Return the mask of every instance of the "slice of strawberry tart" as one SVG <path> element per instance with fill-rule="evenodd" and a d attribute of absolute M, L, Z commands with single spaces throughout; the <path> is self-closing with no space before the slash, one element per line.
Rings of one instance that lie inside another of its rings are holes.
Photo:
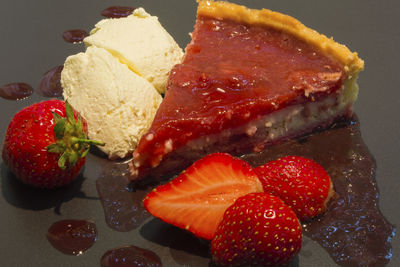
<path fill-rule="evenodd" d="M 339 119 L 351 116 L 353 104 L 358 95 L 357 77 L 364 65 L 363 61 L 346 47 L 307 27 L 292 17 L 265 9 L 257 10 L 226 2 L 200 0 L 197 13 L 197 18 L 191 42 L 186 48 L 186 53 L 182 63 L 175 66 L 170 75 L 165 97 L 148 132 L 141 139 L 134 153 L 130 168 L 132 181 L 151 177 L 159 179 L 178 172 L 205 155 L 214 152 L 227 152 L 235 155 L 262 150 L 269 145 L 286 139 L 298 137 L 318 129 L 327 128 Z"/>

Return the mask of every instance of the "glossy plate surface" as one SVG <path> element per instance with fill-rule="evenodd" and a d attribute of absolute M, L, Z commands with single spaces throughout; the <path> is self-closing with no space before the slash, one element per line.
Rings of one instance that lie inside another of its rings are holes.
<path fill-rule="evenodd" d="M 108 196 L 116 198 L 112 191 L 124 190 L 122 186 L 116 182 L 123 172 L 124 164 L 115 164 L 93 153 L 88 155 L 88 162 L 81 177 L 69 187 L 53 191 L 33 190 L 16 182 L 0 159 L 1 186 L 0 205 L 1 212 L 0 251 L 2 266 L 99 266 L 101 257 L 110 249 L 127 245 L 133 245 L 153 251 L 160 257 L 164 266 L 209 266 L 209 260 L 207 244 L 182 231 L 153 218 L 141 210 L 140 201 L 146 191 L 130 194 L 117 194 L 118 203 L 126 202 L 126 198 L 133 203 L 130 207 L 116 207 L 109 203 L 106 216 L 102 204 Z M 400 221 L 399 200 L 400 184 L 399 180 L 400 122 L 399 116 L 400 94 L 400 76 L 398 72 L 400 33 L 398 22 L 400 3 L 394 0 L 380 2 L 356 0 L 344 4 L 339 1 L 318 0 L 308 1 L 274 1 L 251 0 L 247 1 L 232 1 L 254 8 L 267 8 L 288 14 L 298 19 L 306 25 L 334 38 L 358 53 L 367 65 L 359 77 L 360 95 L 354 109 L 360 121 L 362 139 L 376 161 L 376 180 L 379 191 L 379 206 L 382 213 L 391 224 L 398 225 Z M 28 98 L 16 101 L 0 98 L 0 140 L 4 139 L 6 128 L 13 114 L 32 103 L 47 99 L 37 92 L 41 78 L 47 71 L 62 64 L 67 56 L 83 51 L 83 45 L 64 42 L 63 31 L 81 28 L 90 32 L 96 22 L 103 18 L 99 13 L 111 5 L 143 7 L 151 14 L 158 16 L 161 23 L 183 48 L 191 40 L 188 34 L 193 29 L 196 5 L 194 0 L 107 1 L 103 0 L 77 1 L 23 0 L 19 1 L 3 0 L 0 11 L 0 85 L 16 82 L 24 82 L 31 85 L 36 91 Z M 46 237 L 48 228 L 55 222 L 69 219 L 93 221 L 97 227 L 97 239 L 93 246 L 79 256 L 66 255 L 53 248 Z M 306 236 L 301 253 L 291 265 L 296 266 L 336 266 L 327 251 Z M 400 239 L 397 234 L 392 240 L 393 254 L 388 266 L 400 266 Z M 117 217 L 122 214 L 114 211 L 119 208 L 126 208 L 125 214 L 135 214 L 134 221 Z M 107 177 L 118 177 L 110 182 Z M 123 225 L 117 223 L 123 221 Z"/>

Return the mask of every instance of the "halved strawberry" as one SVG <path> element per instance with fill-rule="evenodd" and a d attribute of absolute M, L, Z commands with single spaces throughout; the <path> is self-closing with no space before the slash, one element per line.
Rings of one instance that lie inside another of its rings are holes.
<path fill-rule="evenodd" d="M 257 176 L 249 164 L 228 154 L 222 153 L 214 153 L 203 158 L 197 161 L 189 168 L 167 184 L 157 187 L 144 198 L 144 205 L 149 212 L 154 216 L 159 218 L 166 222 L 189 231 L 201 238 L 208 239 L 212 239 L 219 222 L 227 208 L 239 197 L 252 192 L 263 192 L 262 186 Z"/>
<path fill-rule="evenodd" d="M 275 161 L 271 161 L 263 165 L 256 168 L 255 171 L 258 175 L 263 185 L 264 191 L 279 197 L 290 207 L 295 211 L 300 220 L 305 221 L 321 214 L 326 210 L 327 203 L 334 194 L 333 185 L 329 176 L 323 167 L 314 161 L 303 157 L 295 156 L 288 156 Z"/>
<path fill-rule="evenodd" d="M 266 193 L 251 193 L 237 199 L 235 203 L 227 209 L 218 227 L 214 238 L 211 243 L 211 251 L 214 262 L 219 266 L 280 266 L 289 262 L 300 251 L 302 239 L 302 230 L 298 219 L 293 211 L 279 198 Z"/>

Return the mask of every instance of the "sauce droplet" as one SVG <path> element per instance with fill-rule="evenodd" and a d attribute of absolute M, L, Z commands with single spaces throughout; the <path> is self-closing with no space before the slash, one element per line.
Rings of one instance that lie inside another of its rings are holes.
<path fill-rule="evenodd" d="M 28 97 L 33 94 L 33 89 L 29 84 L 23 83 L 11 83 L 0 87 L 0 96 L 3 98 L 10 100 L 20 100 Z"/>
<path fill-rule="evenodd" d="M 95 224 L 92 222 L 84 220 L 63 220 L 55 223 L 48 229 L 47 238 L 53 247 L 66 254 L 73 255 L 80 255 L 89 248 L 93 245 L 97 238 L 97 230 Z"/>
<path fill-rule="evenodd" d="M 71 43 L 80 43 L 82 42 L 84 38 L 88 36 L 88 32 L 84 30 L 80 29 L 72 29 L 64 32 L 62 36 L 65 41 Z"/>
<path fill-rule="evenodd" d="M 134 7 L 120 6 L 110 6 L 102 11 L 101 14 L 103 16 L 109 18 L 117 18 L 126 17 L 130 15 L 131 15 L 135 8 Z"/>
<path fill-rule="evenodd" d="M 155 267 L 162 266 L 161 260 L 154 252 L 141 248 L 132 245 L 130 246 L 126 246 L 109 250 L 102 256 L 101 261 L 101 267 L 127 267 L 132 266 L 151 267 Z"/>
<path fill-rule="evenodd" d="M 61 85 L 60 78 L 61 80 L 61 73 L 63 69 L 63 66 L 58 66 L 53 68 L 46 72 L 40 81 L 39 86 L 39 92 L 42 96 L 47 97 L 58 97 L 62 96 L 63 89 Z"/>

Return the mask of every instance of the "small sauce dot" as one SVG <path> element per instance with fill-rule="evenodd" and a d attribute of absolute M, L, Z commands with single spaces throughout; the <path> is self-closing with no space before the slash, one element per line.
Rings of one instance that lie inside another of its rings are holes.
<path fill-rule="evenodd" d="M 33 94 L 33 89 L 29 84 L 23 83 L 11 83 L 0 87 L 0 97 L 10 100 L 20 100 L 28 97 Z"/>
<path fill-rule="evenodd" d="M 154 252 L 131 245 L 108 250 L 102 257 L 101 260 L 101 267 L 126 267 L 130 266 L 153 267 L 158 267 L 163 266 L 160 259 Z"/>
<path fill-rule="evenodd" d="M 84 38 L 88 36 L 88 32 L 84 30 L 80 29 L 72 29 L 63 32 L 62 36 L 65 41 L 71 43 L 80 43 L 82 42 Z"/>
<path fill-rule="evenodd" d="M 101 14 L 103 16 L 109 18 L 117 18 L 126 17 L 130 15 L 131 15 L 135 8 L 134 7 L 122 6 L 110 6 L 102 11 Z"/>
<path fill-rule="evenodd" d="M 61 97 L 63 90 L 62 86 L 61 85 L 61 73 L 63 69 L 63 66 L 58 66 L 53 68 L 46 72 L 40 81 L 39 86 L 39 94 L 40 94 L 45 97 Z"/>
<path fill-rule="evenodd" d="M 49 228 L 47 234 L 47 238 L 51 245 L 58 250 L 66 254 L 73 255 L 80 255 L 89 248 L 93 245 L 97 238 L 97 230 L 95 224 L 92 222 L 84 220 L 72 220 L 62 220 L 55 223 Z"/>

